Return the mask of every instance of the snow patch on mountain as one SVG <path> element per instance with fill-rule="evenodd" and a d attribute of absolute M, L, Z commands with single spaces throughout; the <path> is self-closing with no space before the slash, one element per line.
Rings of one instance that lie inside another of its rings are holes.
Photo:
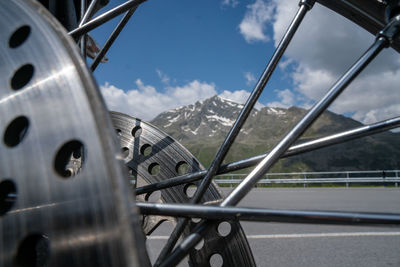
<path fill-rule="evenodd" d="M 182 114 L 177 114 L 179 115 L 174 118 L 169 120 L 170 123 L 173 123 L 178 121 L 181 115 Z"/>
<path fill-rule="evenodd" d="M 194 130 L 194 131 L 190 129 L 191 128 L 187 125 L 186 125 L 182 127 L 182 131 L 183 129 L 184 131 L 192 133 L 193 135 L 197 135 L 197 133 L 199 129 L 199 127 Z"/>
<path fill-rule="evenodd" d="M 284 115 L 287 113 L 282 110 L 278 110 L 272 107 L 268 107 L 270 108 L 267 108 L 267 113 L 270 114 L 280 115 Z"/>
<path fill-rule="evenodd" d="M 208 119 L 212 121 L 212 120 L 220 122 L 222 125 L 227 126 L 232 126 L 234 122 L 235 121 L 225 117 L 223 117 L 216 115 L 206 115 L 205 117 Z"/>
<path fill-rule="evenodd" d="M 221 97 L 222 96 L 217 96 L 217 99 L 218 97 L 220 101 L 224 103 L 233 107 L 243 108 L 244 105 L 233 101 L 229 99 Z"/>

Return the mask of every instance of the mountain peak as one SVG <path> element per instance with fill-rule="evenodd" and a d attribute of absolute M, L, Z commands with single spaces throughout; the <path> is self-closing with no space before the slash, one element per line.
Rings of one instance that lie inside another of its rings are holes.
<path fill-rule="evenodd" d="M 168 133 L 173 132 L 177 134 L 179 133 L 178 141 L 187 140 L 200 136 L 206 136 L 209 138 L 215 138 L 217 135 L 221 137 L 234 123 L 243 105 L 228 99 L 223 98 L 215 94 L 213 97 L 197 102 L 193 104 L 166 111 L 157 116 L 152 122 Z"/>
<path fill-rule="evenodd" d="M 152 123 L 175 138 L 184 145 L 207 166 L 237 118 L 243 105 L 216 95 L 210 98 L 185 106 L 163 112 L 154 119 Z M 400 156 L 400 144 L 398 136 L 391 133 L 382 133 L 381 137 L 369 137 L 323 150 L 299 156 L 296 160 L 289 159 L 292 164 L 289 170 L 294 171 L 303 171 L 312 170 L 327 171 L 334 170 L 391 169 L 400 167 L 397 160 Z M 230 161 L 237 160 L 263 153 L 273 147 L 296 122 L 308 111 L 298 107 L 283 108 L 273 107 L 265 107 L 259 110 L 253 110 L 240 132 L 230 153 L 226 159 Z M 327 111 L 303 134 L 302 138 L 309 139 L 328 135 L 359 127 L 361 123 L 334 113 Z M 276 168 L 285 168 L 291 164 L 283 163 Z M 276 169 L 276 171 L 288 171 L 288 169 Z"/>
<path fill-rule="evenodd" d="M 243 104 L 241 104 L 233 100 L 226 98 L 222 97 L 219 95 L 215 95 L 211 97 L 204 100 L 198 101 L 195 104 L 195 105 L 199 103 L 200 104 L 211 103 L 214 101 L 219 104 L 219 103 L 226 104 L 233 106 L 236 106 L 243 107 Z"/>

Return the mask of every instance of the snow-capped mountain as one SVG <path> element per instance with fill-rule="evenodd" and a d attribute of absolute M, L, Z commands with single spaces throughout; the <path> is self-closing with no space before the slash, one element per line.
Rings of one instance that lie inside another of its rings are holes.
<path fill-rule="evenodd" d="M 243 105 L 234 102 L 217 96 L 201 101 L 199 101 L 192 105 L 185 106 L 163 112 L 154 119 L 152 123 L 158 126 L 165 131 L 172 134 L 174 136 L 180 141 L 187 139 L 192 139 L 200 136 L 205 137 L 220 137 L 222 133 L 226 133 L 233 124 Z"/>
<path fill-rule="evenodd" d="M 224 138 L 226 134 L 233 125 L 243 106 L 243 105 L 216 95 L 214 97 L 201 101 L 199 101 L 192 105 L 184 106 L 171 110 L 166 111 L 158 115 L 152 122 L 154 124 L 175 137 L 178 141 L 182 141 L 201 138 Z M 261 112 L 255 109 L 251 113 L 248 121 L 254 121 L 258 114 L 266 114 L 274 117 L 278 117 L 286 114 L 286 109 L 266 107 L 261 110 Z M 241 131 L 242 134 L 247 135 L 253 130 L 253 127 L 248 127 L 250 123 L 247 123 Z"/>
<path fill-rule="evenodd" d="M 166 111 L 158 115 L 151 123 L 172 136 L 189 149 L 206 166 L 210 163 L 218 148 L 223 141 L 229 130 L 234 123 L 243 105 L 217 96 L 189 105 Z M 334 170 L 391 169 L 400 168 L 400 134 L 388 132 L 349 142 L 280 161 L 275 168 L 276 171 L 299 171 L 316 170 L 323 171 Z M 265 107 L 259 110 L 253 109 L 249 117 L 237 138 L 235 143 L 227 157 L 226 161 L 238 160 L 243 158 L 268 152 L 307 111 L 299 107 L 280 108 Z M 304 140 L 328 135 L 359 127 L 361 123 L 350 118 L 327 111 L 322 115 L 302 137 Z"/>

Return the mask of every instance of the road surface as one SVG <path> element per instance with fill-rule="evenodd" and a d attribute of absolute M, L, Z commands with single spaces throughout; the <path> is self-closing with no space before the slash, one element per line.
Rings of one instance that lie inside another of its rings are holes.
<path fill-rule="evenodd" d="M 400 266 L 400 227 L 374 227 L 315 225 L 272 223 L 259 223 L 243 222 L 242 226 L 245 231 L 258 266 L 378 266 Z M 266 189 L 256 188 L 238 205 L 246 207 L 257 207 L 285 209 L 336 210 L 349 211 L 382 212 L 395 212 L 400 213 L 400 189 L 392 188 L 270 188 Z M 165 241 L 168 230 L 160 229 L 153 234 L 153 239 L 147 241 L 150 249 L 150 255 L 153 260 L 157 252 Z M 223 189 L 225 194 L 229 193 L 229 189 Z"/>

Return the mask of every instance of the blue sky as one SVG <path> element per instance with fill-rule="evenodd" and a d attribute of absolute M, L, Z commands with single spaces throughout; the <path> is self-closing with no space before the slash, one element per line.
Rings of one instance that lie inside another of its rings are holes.
<path fill-rule="evenodd" d="M 161 111 L 190 103 L 218 94 L 239 102 L 243 102 L 263 70 L 281 36 L 297 9 L 297 0 L 205 0 L 201 1 L 185 0 L 149 0 L 139 7 L 129 23 L 108 53 L 109 63 L 99 65 L 95 74 L 110 109 L 122 111 L 146 119 L 151 119 Z M 276 70 L 260 99 L 258 107 L 265 105 L 287 107 L 294 105 L 308 107 L 320 97 L 339 76 L 369 45 L 373 40 L 373 36 L 330 11 L 317 4 L 307 17 L 289 48 L 282 64 Z M 333 111 L 351 116 L 356 119 L 368 123 L 387 118 L 400 114 L 398 91 L 397 85 L 399 81 L 398 69 L 400 62 L 393 52 L 387 52 L 380 57 L 375 65 L 370 67 L 357 83 L 331 107 Z M 96 40 L 102 44 L 117 22 L 119 18 L 92 32 Z M 385 76 L 387 92 L 377 93 L 376 86 L 383 83 L 377 81 Z M 376 94 L 369 95 L 370 99 L 362 102 L 355 100 L 354 96 L 365 95 L 366 91 Z M 110 7 L 120 4 L 122 0 L 115 1 L 111 0 Z"/>
<path fill-rule="evenodd" d="M 109 53 L 110 63 L 101 65 L 96 72 L 97 78 L 101 85 L 107 81 L 120 88 L 129 88 L 133 86 L 135 80 L 139 78 L 146 84 L 151 84 L 163 91 L 163 85 L 157 73 L 158 70 L 169 77 L 171 85 L 180 85 L 196 79 L 204 82 L 215 83 L 218 91 L 243 89 L 251 90 L 256 82 L 246 80 L 246 72 L 255 79 L 259 77 L 274 49 L 274 42 L 254 42 L 250 44 L 242 37 L 238 26 L 245 15 L 247 1 L 233 7 L 216 0 L 197 1 L 177 0 L 168 1 L 158 0 L 150 0 L 139 8 L 132 18 L 127 28 L 120 36 L 117 42 L 118 48 L 114 47 Z M 279 68 L 268 86 L 272 88 L 287 87 L 285 80 L 281 78 Z M 99 40 L 103 41 L 112 29 L 111 24 L 107 28 L 96 31 L 94 36 Z M 266 90 L 261 99 L 263 103 L 274 97 L 272 90 Z"/>

